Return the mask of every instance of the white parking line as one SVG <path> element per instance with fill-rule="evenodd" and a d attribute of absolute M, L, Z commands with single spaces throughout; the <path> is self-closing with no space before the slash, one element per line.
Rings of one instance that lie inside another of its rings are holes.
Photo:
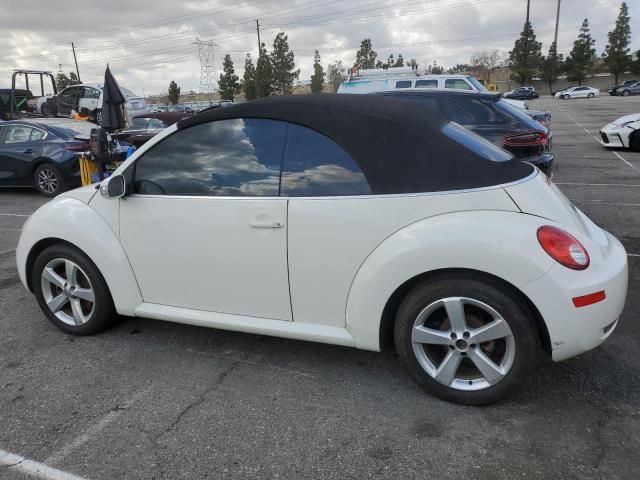
<path fill-rule="evenodd" d="M 626 164 L 640 173 L 640 169 L 634 165 L 629 162 L 618 153 L 619 152 L 613 151 L 612 153 L 618 157 L 621 160 L 626 163 Z"/>
<path fill-rule="evenodd" d="M 557 185 L 561 185 L 582 186 L 598 186 L 629 187 L 640 187 L 640 184 L 621 184 L 599 183 L 590 183 L 568 182 L 553 182 Z"/>
<path fill-rule="evenodd" d="M 595 203 L 607 205 L 619 206 L 623 206 L 640 207 L 640 203 L 630 203 L 610 202 L 605 200 L 597 199 L 572 199 L 572 202 L 585 203 Z"/>
<path fill-rule="evenodd" d="M 4 251 L 0 251 L 0 256 L 14 252 L 15 252 L 15 248 L 13 249 L 6 250 Z"/>
<path fill-rule="evenodd" d="M 627 256 L 632 257 L 640 257 L 640 254 L 627 254 Z"/>
<path fill-rule="evenodd" d="M 11 453 L 0 449 L 0 465 L 4 466 L 9 469 L 18 471 L 23 473 L 41 478 L 47 480 L 86 480 L 81 477 L 67 472 L 50 467 L 42 463 L 31 460 L 16 454 Z"/>
<path fill-rule="evenodd" d="M 29 214 L 22 214 L 4 213 L 0 213 L 0 216 L 4 216 L 21 217 L 28 217 L 31 215 Z"/>

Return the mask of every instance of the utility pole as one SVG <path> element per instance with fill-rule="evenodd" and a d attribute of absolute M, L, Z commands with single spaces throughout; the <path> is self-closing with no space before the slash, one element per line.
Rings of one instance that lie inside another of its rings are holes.
<path fill-rule="evenodd" d="M 527 8 L 526 17 L 526 21 L 528 24 L 530 17 L 530 0 L 527 0 Z"/>
<path fill-rule="evenodd" d="M 260 31 L 260 26 L 259 21 L 260 20 L 256 19 L 256 27 L 257 31 L 258 47 L 259 47 L 258 54 L 258 58 L 260 58 L 261 54 L 261 50 Z"/>
<path fill-rule="evenodd" d="M 560 12 L 561 0 L 557 0 L 557 5 L 556 20 L 555 25 L 554 42 L 556 45 L 556 50 L 558 50 L 558 45 L 557 43 L 558 39 L 559 19 Z"/>
<path fill-rule="evenodd" d="M 80 75 L 79 71 L 78 64 L 75 51 L 74 43 L 72 41 L 71 46 L 72 44 L 72 48 L 76 70 L 78 81 L 80 84 L 81 82 Z"/>

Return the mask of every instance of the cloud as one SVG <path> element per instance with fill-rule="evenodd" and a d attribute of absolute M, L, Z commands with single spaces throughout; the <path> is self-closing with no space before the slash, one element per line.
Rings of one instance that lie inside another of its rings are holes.
<path fill-rule="evenodd" d="M 218 75 L 225 52 L 231 55 L 241 75 L 245 52 L 257 53 L 255 18 L 260 19 L 262 39 L 269 47 L 277 31 L 284 30 L 288 35 L 303 80 L 312 74 L 313 50 L 319 49 L 324 65 L 331 61 L 341 60 L 347 65 L 352 65 L 359 42 L 367 36 L 382 59 L 402 53 L 406 60 L 414 56 L 422 66 L 435 61 L 446 66 L 467 62 L 474 51 L 489 49 L 509 50 L 523 26 L 525 3 L 515 5 L 512 0 L 362 0 L 301 1 L 297 0 L 248 0 L 240 4 L 234 0 L 218 0 L 177 2 L 165 0 L 111 0 L 107 2 L 79 2 L 72 0 L 34 0 L 17 5 L 14 1 L 4 7 L 0 22 L 0 87 L 9 85 L 12 68 L 39 68 L 57 71 L 60 64 L 66 72 L 75 69 L 70 42 L 75 41 L 82 81 L 101 82 L 107 61 L 122 85 L 139 94 L 164 93 L 171 79 L 177 81 L 185 92 L 199 89 L 200 69 L 197 49 L 193 43 L 196 37 L 216 41 L 214 66 Z M 611 29 L 618 12 L 620 0 L 563 0 L 559 36 L 560 50 L 566 54 L 571 47 L 583 18 L 589 18 L 598 51 L 602 52 L 606 43 L 606 32 Z M 546 52 L 553 36 L 556 0 L 539 0 L 532 2 L 531 19 Z M 640 7 L 629 1 L 632 25 L 637 25 Z M 640 32 L 633 30 L 633 50 L 640 49 Z"/>

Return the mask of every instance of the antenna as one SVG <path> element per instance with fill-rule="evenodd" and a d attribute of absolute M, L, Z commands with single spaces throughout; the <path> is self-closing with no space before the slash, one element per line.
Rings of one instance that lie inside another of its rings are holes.
<path fill-rule="evenodd" d="M 214 63 L 214 47 L 218 45 L 211 40 L 202 40 L 196 37 L 196 41 L 193 44 L 197 46 L 200 60 L 200 93 L 206 92 L 210 101 L 215 86 Z"/>

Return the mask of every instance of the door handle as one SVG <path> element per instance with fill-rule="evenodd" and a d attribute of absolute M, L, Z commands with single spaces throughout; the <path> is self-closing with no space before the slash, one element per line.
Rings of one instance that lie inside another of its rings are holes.
<path fill-rule="evenodd" d="M 33 150 L 31 149 L 27 149 L 22 152 L 25 154 L 29 154 L 33 153 Z"/>
<path fill-rule="evenodd" d="M 249 225 L 253 228 L 257 228 L 266 229 L 270 228 L 275 229 L 284 227 L 284 223 L 278 221 L 262 219 L 255 219 L 251 221 L 250 220 Z"/>

